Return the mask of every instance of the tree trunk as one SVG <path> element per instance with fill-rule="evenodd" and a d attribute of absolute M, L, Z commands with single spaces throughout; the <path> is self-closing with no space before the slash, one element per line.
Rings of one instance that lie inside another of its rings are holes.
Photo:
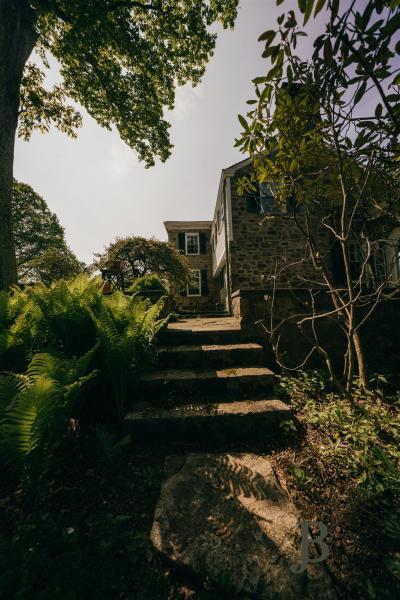
<path fill-rule="evenodd" d="M 0 0 L 0 289 L 6 288 L 17 281 L 17 275 L 11 203 L 12 197 L 13 170 L 15 137 L 18 120 L 21 81 L 24 67 L 35 45 L 37 38 L 35 27 L 35 13 L 30 7 L 26 0 Z"/>
<path fill-rule="evenodd" d="M 356 354 L 358 369 L 358 373 L 360 381 L 361 387 L 364 389 L 368 389 L 368 379 L 367 372 L 364 355 L 362 343 L 358 332 L 356 331 L 354 334 L 354 346 Z"/>

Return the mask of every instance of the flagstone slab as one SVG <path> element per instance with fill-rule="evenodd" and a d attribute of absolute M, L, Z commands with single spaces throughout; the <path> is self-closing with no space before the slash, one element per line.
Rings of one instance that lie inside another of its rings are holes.
<path fill-rule="evenodd" d="M 291 565 L 300 565 L 300 516 L 290 499 L 280 487 L 268 458 L 248 453 L 188 454 L 184 456 L 169 456 L 166 461 L 166 476 L 155 512 L 151 538 L 156 549 L 177 566 L 188 569 L 202 578 L 211 580 L 225 588 L 231 587 L 233 594 L 240 592 L 261 600 L 336 600 L 337 596 L 329 576 L 321 563 L 310 564 L 304 573 L 296 574 L 291 571 Z"/>

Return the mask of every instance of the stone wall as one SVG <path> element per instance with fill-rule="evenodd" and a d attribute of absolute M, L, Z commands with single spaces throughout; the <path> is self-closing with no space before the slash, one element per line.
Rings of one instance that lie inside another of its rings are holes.
<path fill-rule="evenodd" d="M 386 372 L 397 373 L 400 360 L 400 349 L 398 343 L 400 336 L 400 303 L 395 300 L 386 300 L 381 303 L 373 315 L 362 328 L 360 332 L 366 355 L 367 365 L 370 372 Z M 245 335 L 259 338 L 263 343 L 266 350 L 266 359 L 269 365 L 276 368 L 275 358 L 269 339 L 269 335 L 263 325 L 270 326 L 271 308 L 271 290 L 246 290 L 237 290 L 232 296 L 233 314 L 241 318 L 241 326 Z M 281 331 L 280 348 L 288 365 L 293 368 L 300 364 L 311 349 L 311 345 L 293 322 L 286 325 Z M 346 340 L 337 318 L 318 320 L 317 331 L 321 345 L 328 350 L 336 366 L 341 367 L 346 346 Z M 296 290 L 296 297 L 287 289 L 276 290 L 274 314 L 274 322 L 292 315 L 309 312 L 301 303 L 309 298 L 308 290 Z M 324 361 L 315 353 L 308 363 L 308 368 L 324 368 Z M 320 308 L 332 308 L 330 300 L 326 292 L 322 292 L 318 300 Z M 305 326 L 304 331 L 312 339 L 310 327 Z"/>
<path fill-rule="evenodd" d="M 271 285 L 269 278 L 274 273 L 276 261 L 279 268 L 290 263 L 297 263 L 292 267 L 286 269 L 277 282 L 277 287 L 288 287 L 288 281 L 293 285 L 305 286 L 298 276 L 316 280 L 316 272 L 309 258 L 304 238 L 300 232 L 292 216 L 286 213 L 265 215 L 249 211 L 248 199 L 237 195 L 237 178 L 245 174 L 240 172 L 232 179 L 231 186 L 233 239 L 230 243 L 231 271 L 232 292 L 239 289 L 262 289 Z M 321 250 L 328 258 L 330 253 L 330 243 L 328 231 L 321 228 L 318 215 L 313 215 L 312 227 Z M 305 218 L 299 213 L 297 217 L 300 221 Z"/>
<path fill-rule="evenodd" d="M 207 271 L 207 275 L 208 293 L 198 297 L 183 295 L 181 291 L 177 290 L 174 294 L 174 300 L 176 311 L 202 312 L 215 311 L 216 305 L 219 301 L 219 292 L 218 283 L 212 276 L 212 253 L 209 229 L 199 229 L 191 227 L 189 232 L 195 232 L 204 233 L 206 245 L 204 254 L 194 255 L 186 255 L 187 260 L 191 269 L 198 269 L 202 271 Z M 172 230 L 168 232 L 168 241 L 179 249 L 179 233 L 184 232 L 181 230 Z"/>

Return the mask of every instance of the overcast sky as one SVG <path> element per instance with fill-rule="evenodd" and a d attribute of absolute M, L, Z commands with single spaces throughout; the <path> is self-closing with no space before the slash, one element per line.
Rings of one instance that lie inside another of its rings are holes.
<path fill-rule="evenodd" d="M 18 140 L 16 145 L 15 178 L 31 185 L 47 202 L 51 210 L 56 213 L 65 229 L 68 244 L 81 260 L 90 262 L 94 252 L 99 252 L 118 236 L 137 235 L 167 239 L 162 223 L 166 220 L 207 220 L 212 218 L 221 169 L 245 158 L 232 146 L 240 131 L 237 114 L 247 112 L 246 100 L 253 97 L 252 79 L 265 73 L 268 68 L 266 60 L 261 58 L 262 46 L 256 39 L 262 32 L 275 26 L 276 16 L 298 4 L 293 0 L 288 0 L 277 9 L 275 0 L 241 0 L 238 19 L 234 30 L 222 31 L 219 36 L 214 56 L 209 63 L 203 81 L 195 88 L 188 86 L 177 89 L 176 108 L 170 116 L 173 151 L 169 161 L 146 170 L 132 150 L 125 146 L 116 133 L 103 130 L 87 114 L 77 140 L 72 140 L 57 131 L 44 135 L 35 133 L 29 143 Z M 305 52 L 313 39 L 303 38 Z M 310 27 L 315 31 L 320 27 L 311 19 Z"/>

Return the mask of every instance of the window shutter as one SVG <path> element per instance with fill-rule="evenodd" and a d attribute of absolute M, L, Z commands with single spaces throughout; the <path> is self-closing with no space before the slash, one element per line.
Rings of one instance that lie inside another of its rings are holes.
<path fill-rule="evenodd" d="M 183 254 L 185 254 L 186 249 L 185 246 L 185 233 L 183 232 L 178 234 L 178 241 L 179 251 Z"/>
<path fill-rule="evenodd" d="M 246 207 L 248 212 L 252 212 L 259 213 L 260 211 L 260 205 L 257 196 L 251 195 L 253 196 L 247 196 L 246 199 Z"/>
<path fill-rule="evenodd" d="M 297 204 L 294 195 L 292 195 L 288 197 L 286 203 L 286 207 L 287 213 L 291 214 L 295 214 L 293 213 L 297 212 Z"/>
<path fill-rule="evenodd" d="M 208 278 L 207 269 L 203 269 L 205 270 L 201 270 L 201 295 L 208 295 L 209 291 L 208 282 Z"/>
<path fill-rule="evenodd" d="M 200 250 L 200 254 L 205 254 L 206 252 L 206 235 L 205 233 L 201 233 L 199 234 Z"/>

